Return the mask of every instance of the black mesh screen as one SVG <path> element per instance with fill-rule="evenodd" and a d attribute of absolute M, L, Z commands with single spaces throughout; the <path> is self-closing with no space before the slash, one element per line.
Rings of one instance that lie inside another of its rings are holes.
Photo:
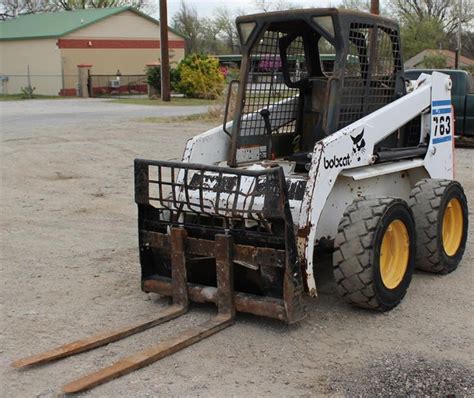
<path fill-rule="evenodd" d="M 397 68 L 401 63 L 400 55 L 398 49 L 397 41 L 398 37 L 396 31 L 390 32 L 378 27 L 377 34 L 377 43 L 376 54 L 373 58 L 373 69 L 371 72 L 366 114 L 372 112 L 389 103 L 394 99 L 396 79 Z"/>
<path fill-rule="evenodd" d="M 339 118 L 338 129 L 342 128 L 361 118 L 364 113 L 364 98 L 366 82 L 368 82 L 369 64 L 370 36 L 374 28 L 361 24 L 351 24 L 351 28 L 349 38 L 349 49 L 346 61 L 346 66 L 342 94 Z"/>
<path fill-rule="evenodd" d="M 393 101 L 394 97 L 397 72 L 401 70 L 401 60 L 399 50 L 397 32 L 390 29 L 359 23 L 352 23 L 349 36 L 349 50 L 347 55 L 338 125 L 338 129 L 345 127 L 366 115 Z"/>
<path fill-rule="evenodd" d="M 283 78 L 279 41 L 285 34 L 278 31 L 266 31 L 259 43 L 251 50 L 249 73 L 245 89 L 245 102 L 241 118 L 240 136 L 245 137 L 266 134 L 262 117 L 257 113 L 262 109 L 269 109 L 272 129 L 272 134 L 294 134 L 296 126 L 295 120 L 299 89 L 291 88 L 286 85 Z M 290 81 L 295 82 L 307 75 L 302 38 L 298 35 L 287 48 Z"/>

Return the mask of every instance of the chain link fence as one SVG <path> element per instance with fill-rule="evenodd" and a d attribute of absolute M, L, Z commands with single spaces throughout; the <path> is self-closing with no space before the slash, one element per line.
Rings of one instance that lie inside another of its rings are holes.
<path fill-rule="evenodd" d="M 76 96 L 77 75 L 69 75 L 23 74 L 15 74 L 1 75 L 0 73 L 0 95 L 16 94 L 20 94 L 30 86 L 33 90 L 33 94 L 54 96 L 61 95 Z"/>
<path fill-rule="evenodd" d="M 79 96 L 78 75 L 41 75 L 37 74 L 11 75 L 4 75 L 0 74 L 0 95 L 23 94 L 31 86 L 33 95 L 62 96 Z M 146 98 L 148 94 L 147 75 L 90 75 L 88 81 L 88 91 L 90 97 L 123 98 Z"/>
<path fill-rule="evenodd" d="M 95 75 L 91 74 L 89 77 L 89 95 L 92 97 L 128 98 L 144 98 L 148 96 L 147 75 Z"/>

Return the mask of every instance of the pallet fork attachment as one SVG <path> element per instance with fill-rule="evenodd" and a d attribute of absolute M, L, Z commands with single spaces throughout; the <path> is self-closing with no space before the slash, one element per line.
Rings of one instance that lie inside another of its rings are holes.
<path fill-rule="evenodd" d="M 216 276 L 217 280 L 217 299 L 218 313 L 214 318 L 167 339 L 156 345 L 143 351 L 122 359 L 110 366 L 101 369 L 65 385 L 62 390 L 66 393 L 75 393 L 86 390 L 151 364 L 163 358 L 181 350 L 233 324 L 235 319 L 235 311 L 233 285 L 233 261 L 232 257 L 233 239 L 228 235 L 215 235 Z M 173 303 L 162 315 L 157 318 L 109 332 L 101 333 L 91 337 L 64 345 L 49 351 L 12 362 L 12 367 L 19 368 L 46 363 L 99 347 L 153 327 L 177 317 L 187 312 L 188 304 L 188 293 L 184 247 L 186 232 L 183 228 L 172 228 L 170 232 L 172 271 Z"/>

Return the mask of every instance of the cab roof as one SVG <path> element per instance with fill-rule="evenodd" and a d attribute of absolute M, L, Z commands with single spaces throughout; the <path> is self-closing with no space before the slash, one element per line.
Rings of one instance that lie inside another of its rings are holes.
<path fill-rule="evenodd" d="M 267 23 L 278 22 L 306 19 L 316 16 L 325 16 L 332 15 L 333 17 L 361 23 L 374 23 L 386 26 L 387 27 L 398 28 L 398 23 L 391 19 L 382 16 L 354 10 L 333 8 L 310 8 L 308 9 L 294 9 L 282 11 L 269 12 L 259 13 L 241 16 L 236 19 L 236 23 L 249 22 L 269 22 Z"/>

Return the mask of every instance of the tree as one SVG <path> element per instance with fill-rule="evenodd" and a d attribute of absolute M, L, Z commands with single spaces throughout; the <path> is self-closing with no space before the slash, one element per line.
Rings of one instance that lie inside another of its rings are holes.
<path fill-rule="evenodd" d="M 465 32 L 462 32 L 462 54 L 472 59 L 474 58 L 474 31 L 469 31 Z"/>
<path fill-rule="evenodd" d="M 199 52 L 205 54 L 218 54 L 226 52 L 225 49 L 225 43 L 219 38 L 220 32 L 220 27 L 216 24 L 214 19 L 210 18 L 205 18 L 201 20 L 201 27 L 199 36 L 198 41 Z"/>
<path fill-rule="evenodd" d="M 446 48 L 448 43 L 448 38 L 441 25 L 436 19 L 426 19 L 421 21 L 407 21 L 401 28 L 401 36 L 403 55 L 406 60 L 426 49 L 431 49 Z"/>
<path fill-rule="evenodd" d="M 422 64 L 423 67 L 429 69 L 443 69 L 447 67 L 447 58 L 442 54 L 431 54 L 433 55 L 428 55 L 424 57 Z"/>
<path fill-rule="evenodd" d="M 186 53 L 189 54 L 199 52 L 199 36 L 202 28 L 202 24 L 198 17 L 198 13 L 194 7 L 189 5 L 183 0 L 182 0 L 178 11 L 173 18 L 173 27 L 182 33 L 187 36 L 186 45 Z"/>
<path fill-rule="evenodd" d="M 55 3 L 61 8 L 65 10 L 83 9 L 90 8 L 107 8 L 116 7 L 129 6 L 133 7 L 137 9 L 150 9 L 154 8 L 153 2 L 148 0 L 53 0 L 53 3 Z"/>
<path fill-rule="evenodd" d="M 5 20 L 10 18 L 14 18 L 21 15 L 30 14 L 38 12 L 53 11 L 58 9 L 57 5 L 53 1 L 47 0 L 2 0 L 0 6 L 0 20 Z"/>
<path fill-rule="evenodd" d="M 173 18 L 173 27 L 188 37 L 186 41 L 186 54 L 196 53 L 207 54 L 227 54 L 237 52 L 239 44 L 238 36 L 235 24 L 234 15 L 225 7 L 218 8 L 214 16 L 210 18 L 200 18 L 196 9 L 192 6 L 182 0 L 178 11 Z"/>
<path fill-rule="evenodd" d="M 342 8 L 350 9 L 369 12 L 370 8 L 370 0 L 343 0 L 340 5 L 339 7 Z"/>
<path fill-rule="evenodd" d="M 371 0 L 344 0 L 339 4 L 335 5 L 335 7 L 349 9 L 366 12 L 370 12 L 371 6 Z M 386 16 L 391 16 L 391 11 L 384 6 L 384 2 L 380 2 L 380 14 Z"/>
<path fill-rule="evenodd" d="M 141 10 L 154 11 L 154 2 L 151 0 L 1 0 L 0 9 L 0 20 L 4 20 L 22 15 L 43 12 L 49 12 L 61 10 L 68 10 L 94 8 L 103 8 L 127 6 L 131 6 Z"/>
<path fill-rule="evenodd" d="M 264 12 L 278 11 L 291 9 L 302 8 L 304 8 L 302 6 L 291 2 L 286 0 L 255 0 L 255 4 L 257 8 Z"/>
<path fill-rule="evenodd" d="M 224 8 L 218 8 L 216 12 L 215 23 L 216 27 L 218 28 L 221 36 L 225 43 L 227 48 L 230 53 L 234 53 L 238 51 L 239 47 L 239 39 L 238 34 L 235 23 L 235 16 L 232 16 L 227 8 L 223 7 Z"/>
<path fill-rule="evenodd" d="M 417 23 L 429 20 L 438 22 L 443 30 L 449 37 L 457 31 L 458 25 L 458 16 L 461 15 L 461 23 L 467 29 L 471 27 L 474 20 L 474 2 L 471 0 L 464 0 L 461 12 L 459 12 L 459 5 L 458 0 L 393 0 L 390 4 L 391 9 L 396 16 L 399 17 L 402 23 Z"/>

